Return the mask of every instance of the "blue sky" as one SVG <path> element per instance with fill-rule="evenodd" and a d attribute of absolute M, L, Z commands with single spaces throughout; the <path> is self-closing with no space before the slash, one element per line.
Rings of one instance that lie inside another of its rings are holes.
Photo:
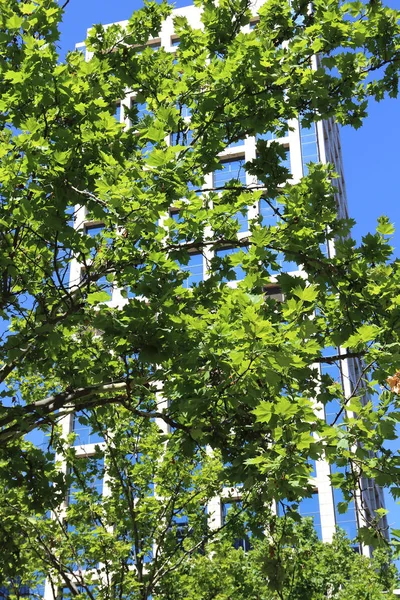
<path fill-rule="evenodd" d="M 400 171 L 400 101 L 387 98 L 378 104 L 372 102 L 369 109 L 369 115 L 361 129 L 355 130 L 348 127 L 342 129 L 341 136 L 343 157 L 350 216 L 357 221 L 352 233 L 358 242 L 365 233 L 375 230 L 377 219 L 381 215 L 387 215 L 398 229 L 393 239 L 395 255 L 400 256 L 400 189 L 398 178 Z M 137 0 L 70 0 L 61 28 L 60 51 L 62 57 L 66 51 L 74 48 L 75 43 L 82 41 L 86 38 L 86 30 L 95 23 L 108 23 L 128 19 L 132 12 L 143 4 Z M 391 498 L 387 498 L 387 506 L 390 510 L 389 520 L 392 527 L 400 527 L 400 507 L 395 504 Z M 387 5 L 400 10 L 400 0 L 387 0 Z M 181 0 L 176 6 L 185 6 L 191 2 Z M 396 442 L 392 447 L 398 447 Z"/>

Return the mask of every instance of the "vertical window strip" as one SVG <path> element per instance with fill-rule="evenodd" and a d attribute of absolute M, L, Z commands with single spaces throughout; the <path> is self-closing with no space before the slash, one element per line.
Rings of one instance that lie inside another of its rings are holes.
<path fill-rule="evenodd" d="M 187 272 L 188 274 L 187 278 L 182 282 L 182 287 L 189 288 L 200 283 L 203 279 L 203 255 L 198 252 L 196 253 L 190 253 L 189 260 L 187 265 L 180 264 L 181 270 Z"/>
<path fill-rule="evenodd" d="M 355 504 L 352 500 L 348 505 L 348 510 L 344 513 L 340 513 L 338 509 L 338 504 L 345 501 L 342 490 L 337 488 L 332 488 L 334 503 L 336 525 L 345 531 L 346 534 L 349 539 L 354 541 L 357 535 L 357 518 Z M 346 473 L 346 467 L 339 467 L 334 464 L 331 467 L 331 473 Z M 354 547 L 358 547 L 357 542 L 354 542 Z"/>
<path fill-rule="evenodd" d="M 315 163 L 319 162 L 319 154 L 317 134 L 316 123 L 311 123 L 310 127 L 304 127 L 300 121 L 300 128 L 301 148 L 302 158 L 303 174 L 305 177 L 308 173 L 308 163 Z"/>
<path fill-rule="evenodd" d="M 319 497 L 318 492 L 314 492 L 310 498 L 304 498 L 300 501 L 298 509 L 299 514 L 303 517 L 311 517 L 313 520 L 313 524 L 319 539 L 322 539 L 322 530 L 320 510 L 319 501 Z"/>
<path fill-rule="evenodd" d="M 85 478 L 88 483 L 88 489 L 95 492 L 101 496 L 103 492 L 103 479 L 104 459 L 103 457 L 99 458 L 95 456 L 85 457 L 79 458 L 79 461 L 84 461 L 89 472 L 91 471 L 90 466 L 90 462 L 94 467 L 94 472 L 89 482 L 86 474 Z M 68 505 L 76 503 L 76 494 L 82 490 L 79 486 L 78 481 L 74 481 L 71 485 L 68 492 Z"/>
<path fill-rule="evenodd" d="M 342 378 L 340 366 L 336 363 L 321 363 L 320 366 L 321 375 L 329 375 L 335 383 L 342 383 Z M 334 422 L 342 408 L 339 399 L 332 399 L 325 404 L 325 420 L 329 425 Z M 338 348 L 334 347 L 325 347 L 322 351 L 322 356 L 333 356 L 338 354 Z M 344 410 L 337 419 L 336 423 L 340 423 L 343 422 L 344 416 Z"/>

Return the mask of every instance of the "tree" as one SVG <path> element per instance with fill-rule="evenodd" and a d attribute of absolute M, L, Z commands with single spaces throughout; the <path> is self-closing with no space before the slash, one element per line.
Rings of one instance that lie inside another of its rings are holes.
<path fill-rule="evenodd" d="M 390 555 L 384 550 L 377 551 L 372 560 L 355 553 L 349 541 L 338 531 L 331 544 L 319 541 L 309 519 L 298 525 L 281 519 L 278 523 L 274 536 L 255 543 L 254 547 L 247 553 L 235 550 L 229 542 L 215 545 L 212 555 L 196 556 L 187 566 L 183 575 L 177 580 L 172 577 L 166 578 L 160 598 L 200 600 L 216 599 L 223 600 L 235 597 L 241 600 L 287 600 L 316 600 L 330 598 L 334 600 L 366 600 L 385 599 L 396 586 L 397 575 L 394 566 L 390 564 Z"/>
<path fill-rule="evenodd" d="M 249 552 L 237 551 L 228 543 L 216 545 L 213 549 L 213 555 L 196 556 L 187 566 L 183 576 L 178 580 L 171 577 L 166 579 L 161 598 L 187 598 L 191 600 L 203 600 L 214 598 L 226 600 L 234 596 L 239 599 L 264 600 L 316 600 L 330 598 L 334 600 L 377 599 L 385 600 L 396 585 L 397 574 L 395 568 L 390 563 L 390 555 L 384 550 L 378 550 L 372 560 L 355 553 L 349 541 L 338 531 L 331 544 L 320 542 L 308 518 L 298 525 L 280 519 L 274 537 L 257 542 Z"/>
<path fill-rule="evenodd" d="M 310 461 L 324 455 L 334 465 L 351 467 L 332 478 L 350 502 L 361 477 L 371 477 L 398 496 L 398 456 L 384 448 L 385 440 L 394 438 L 398 415 L 396 385 L 389 387 L 399 368 L 399 262 L 391 260 L 390 236 L 394 227 L 382 216 L 376 233 L 366 235 L 358 248 L 349 236 L 350 221 L 337 218 L 333 168 L 310 164 L 308 175 L 296 183 L 290 180 L 281 143 L 258 141 L 256 158 L 244 166 L 257 182 L 249 188 L 237 180 L 206 188 L 205 177 L 222 168 L 217 154 L 231 142 L 270 131 L 279 136 L 290 120 L 300 118 L 303 126 L 334 116 L 339 123 L 360 127 L 369 99 L 398 94 L 399 14 L 379 3 L 316 1 L 310 10 L 308 2 L 268 0 L 259 8 L 256 29 L 243 33 L 252 16 L 248 0 L 201 2 L 203 29 L 192 29 L 183 17 L 174 19 L 180 45 L 176 55 L 144 46 L 172 9 L 165 3 L 148 3 L 131 17 L 127 26 L 94 27 L 87 41 L 90 60 L 73 51 L 59 64 L 56 45 L 62 9 L 52 0 L 29 2 L 1 0 L 0 203 L 1 279 L 0 306 L 4 329 L 1 339 L 1 405 L 0 424 L 3 536 L 8 551 L 3 570 L 10 577 L 26 571 L 21 556 L 39 534 L 52 548 L 59 535 L 42 515 L 59 505 L 74 478 L 88 483 L 102 467 L 77 463 L 59 431 L 58 421 L 75 410 L 98 432 L 100 423 L 112 423 L 116 432 L 128 412 L 133 425 L 158 419 L 173 431 L 166 451 L 176 446 L 179 466 L 191 468 L 208 446 L 220 457 L 224 475 L 216 479 L 232 486 L 242 483 L 244 494 L 255 488 L 251 501 L 269 507 L 274 500 L 295 501 L 310 493 Z M 364 362 L 357 384 L 348 395 L 316 366 L 358 359 Z M 265 202 L 276 219 L 272 227 L 252 220 L 248 238 L 238 237 L 238 215 L 257 202 Z M 192 251 L 215 253 L 209 262 L 209 278 L 188 290 L 185 284 Z M 136 99 L 126 111 L 131 127 L 122 127 L 112 115 L 128 88 Z M 26 441 L 23 435 L 34 430 L 50 433 L 49 447 L 45 452 Z M 334 400 L 340 403 L 333 424 L 327 424 L 313 409 Z M 302 266 L 308 277 L 289 276 L 280 265 L 279 256 Z M 73 225 L 85 216 L 105 225 L 97 235 Z M 110 286 L 120 289 L 127 302 L 117 307 L 108 303 Z M 266 290 L 275 278 L 285 297 L 282 303 L 270 298 Z M 88 513 L 74 514 L 78 533 L 85 539 Z M 61 471 L 53 453 L 71 462 L 72 474 Z M 361 533 L 367 543 L 380 541 L 380 534 L 364 528 Z M 236 287 L 227 285 L 239 265 L 245 277 Z M 31 574 L 42 571 L 39 557 L 30 559 Z M 381 392 L 375 402 L 364 402 L 366 392 L 374 393 L 379 385 Z M 335 254 L 328 257 L 321 247 L 334 241 Z M 95 531 L 105 548 L 108 532 Z M 180 218 L 166 217 L 173 206 Z M 112 511 L 118 509 L 103 503 L 101 510 Z M 174 144 L 167 146 L 164 139 L 171 134 Z M 382 512 L 369 525 L 376 525 Z"/>

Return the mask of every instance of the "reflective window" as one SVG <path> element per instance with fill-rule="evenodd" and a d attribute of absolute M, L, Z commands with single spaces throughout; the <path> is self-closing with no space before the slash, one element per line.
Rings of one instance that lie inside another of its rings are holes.
<path fill-rule="evenodd" d="M 93 562 L 88 559 L 87 555 L 85 556 L 87 549 L 87 544 L 86 547 L 77 547 L 77 543 L 79 540 L 82 544 L 82 539 L 79 534 L 77 536 L 75 535 L 76 529 L 74 525 L 67 523 L 67 532 L 70 536 L 70 545 L 74 547 L 74 552 L 72 556 L 75 562 L 70 563 L 69 566 L 74 571 L 82 569 L 83 570 L 89 569 L 98 567 L 98 562 Z"/>
<path fill-rule="evenodd" d="M 104 274 L 91 284 L 92 286 L 96 285 L 98 289 L 95 291 L 100 291 L 108 293 L 109 298 L 105 301 L 111 300 L 113 288 L 112 282 L 109 282 Z M 81 280 L 83 285 L 87 277 L 85 269 L 81 269 Z M 94 291 L 96 290 L 91 290 Z"/>
<path fill-rule="evenodd" d="M 131 98 L 131 105 L 130 103 L 131 108 L 136 108 L 137 112 L 137 122 L 141 121 L 145 116 L 153 114 L 148 110 L 147 103 L 145 102 L 136 102 L 134 98 Z"/>
<path fill-rule="evenodd" d="M 298 509 L 299 514 L 303 517 L 311 517 L 313 520 L 313 524 L 319 539 L 322 539 L 322 529 L 321 522 L 319 501 L 319 497 L 317 491 L 309 498 L 304 498 L 300 501 Z"/>
<path fill-rule="evenodd" d="M 177 109 L 180 113 L 182 118 L 189 117 L 192 115 L 191 108 L 185 104 L 181 104 L 178 102 L 177 101 L 176 107 Z"/>
<path fill-rule="evenodd" d="M 326 403 L 325 408 L 325 419 L 328 424 L 343 422 L 344 415 L 344 411 L 340 412 L 342 407 L 339 399 L 334 398 Z M 341 375 L 341 370 L 339 365 L 336 361 L 335 363 L 321 363 L 320 366 L 321 375 L 328 375 L 337 383 L 341 383 L 342 380 Z M 338 348 L 334 347 L 325 347 L 320 354 L 326 357 L 338 355 Z"/>
<path fill-rule="evenodd" d="M 78 481 L 74 481 L 71 485 L 68 494 L 67 502 L 69 505 L 77 502 L 77 493 L 82 491 L 89 492 L 93 491 L 95 494 L 102 495 L 103 491 L 103 475 L 104 459 L 103 457 L 99 458 L 94 456 L 89 456 L 91 457 L 79 458 L 79 466 L 82 471 L 82 479 L 85 483 L 85 490 L 79 485 Z"/>
<path fill-rule="evenodd" d="M 282 160 L 281 161 L 280 163 L 282 167 L 285 167 L 290 173 L 292 172 L 291 168 L 290 149 L 288 146 L 284 146 L 284 147 L 286 151 L 286 158 Z"/>
<path fill-rule="evenodd" d="M 72 600 L 76 595 L 66 586 L 58 589 L 57 600 Z M 76 587 L 79 594 L 85 594 L 89 598 L 87 590 L 92 593 L 94 592 L 94 585 L 89 585 L 85 586 L 74 583 Z"/>
<path fill-rule="evenodd" d="M 197 284 L 203 280 L 203 255 L 200 253 L 193 253 L 189 255 L 189 260 L 187 265 L 180 264 L 181 270 L 188 272 L 188 276 L 182 283 L 183 287 L 188 288 L 192 287 L 195 284 Z"/>
<path fill-rule="evenodd" d="M 77 414 L 75 413 L 72 418 L 73 419 L 72 430 L 76 435 L 74 442 L 74 446 L 80 445 L 101 443 L 103 439 L 102 435 L 98 432 L 93 432 L 91 425 L 87 421 L 87 414 Z"/>
<path fill-rule="evenodd" d="M 239 139 L 241 140 L 234 141 L 230 143 L 230 144 L 225 147 L 229 148 L 232 148 L 242 146 L 244 145 L 245 141 L 244 139 Z"/>
<path fill-rule="evenodd" d="M 92 225 L 86 225 L 84 229 L 85 230 L 85 234 L 89 235 L 90 237 L 94 237 L 101 234 L 101 233 L 104 229 L 104 224 L 96 224 Z"/>
<path fill-rule="evenodd" d="M 300 122 L 300 126 L 301 146 L 302 156 L 303 172 L 304 176 L 308 174 L 308 163 L 314 163 L 319 162 L 319 154 L 317 137 L 316 124 L 312 123 L 309 127 L 305 128 Z"/>
<path fill-rule="evenodd" d="M 267 131 L 263 133 L 257 133 L 256 136 L 256 141 L 260 140 L 269 141 L 278 139 L 287 136 L 288 132 L 287 125 L 286 121 L 281 124 L 286 126 L 283 132 L 271 131 Z"/>
<path fill-rule="evenodd" d="M 238 211 L 232 218 L 238 223 L 239 227 L 239 232 L 244 232 L 248 231 L 249 226 L 248 223 L 248 215 L 247 210 L 245 211 Z"/>
<path fill-rule="evenodd" d="M 95 224 L 91 225 L 84 225 L 84 233 L 89 236 L 93 238 L 99 236 L 99 240 L 96 240 L 96 244 L 100 244 L 105 241 L 108 246 L 111 244 L 112 240 L 110 233 L 105 230 L 104 224 Z M 92 259 L 93 259 L 97 252 L 97 246 L 91 248 L 90 254 Z M 100 238 L 101 233 L 102 237 Z"/>
<path fill-rule="evenodd" d="M 277 215 L 273 208 L 277 209 L 277 204 L 276 200 L 271 200 L 267 202 L 266 200 L 262 198 L 259 203 L 259 213 L 262 217 L 261 224 L 264 226 L 275 226 L 277 222 Z"/>
<path fill-rule="evenodd" d="M 191 144 L 193 139 L 193 131 L 189 129 L 183 132 L 177 133 L 172 133 L 171 136 L 171 145 L 180 145 L 187 146 Z"/>
<path fill-rule="evenodd" d="M 150 154 L 153 150 L 154 148 L 154 144 L 150 141 L 147 141 L 141 150 L 143 156 L 144 156 L 145 159 L 149 153 Z"/>
<path fill-rule="evenodd" d="M 173 516 L 171 530 L 175 533 L 178 544 L 182 545 L 185 539 L 189 533 L 189 526 L 188 519 L 187 515 L 179 514 Z"/>
<path fill-rule="evenodd" d="M 286 157 L 285 158 L 280 160 L 280 166 L 285 167 L 289 172 L 290 173 L 292 172 L 291 167 L 290 148 L 289 146 L 285 145 L 283 145 L 283 149 L 284 148 L 286 153 Z M 259 179 L 258 184 L 262 186 L 262 183 Z"/>
<path fill-rule="evenodd" d="M 238 248 L 225 248 L 216 251 L 215 256 L 220 258 L 222 259 L 226 257 L 236 253 L 240 251 L 240 249 Z M 236 279 L 239 280 L 243 279 L 245 276 L 245 272 L 241 266 L 237 265 L 238 266 L 231 266 L 231 270 L 233 270 L 236 276 Z M 227 279 L 223 277 L 222 281 L 227 281 Z"/>
<path fill-rule="evenodd" d="M 350 540 L 354 540 L 357 535 L 357 521 L 355 505 L 354 501 L 351 501 L 346 512 L 341 514 L 338 509 L 338 504 L 345 501 L 342 490 L 336 488 L 332 488 L 335 508 L 335 515 L 336 525 L 345 531 L 347 536 Z M 339 467 L 336 465 L 331 465 L 331 473 L 346 473 L 346 467 Z"/>
<path fill-rule="evenodd" d="M 223 188 L 227 182 L 234 180 L 238 183 L 245 185 L 246 183 L 246 172 L 244 166 L 244 158 L 234 158 L 236 159 L 225 160 L 221 161 L 222 169 L 214 172 L 214 187 L 219 188 Z"/>
<path fill-rule="evenodd" d="M 274 274 L 281 272 L 288 272 L 297 271 L 299 268 L 296 262 L 294 261 L 287 260 L 283 252 L 278 252 L 276 259 L 276 263 L 277 263 L 279 267 L 279 271 L 271 269 L 271 273 Z"/>
<path fill-rule="evenodd" d="M 170 210 L 169 213 L 169 217 L 174 220 L 176 224 L 183 223 L 184 221 L 184 219 L 183 219 L 179 210 Z"/>
<path fill-rule="evenodd" d="M 109 299 L 111 300 L 113 287 L 112 283 L 108 281 L 105 275 L 98 279 L 96 283 L 100 290 L 105 292 L 109 295 Z"/>

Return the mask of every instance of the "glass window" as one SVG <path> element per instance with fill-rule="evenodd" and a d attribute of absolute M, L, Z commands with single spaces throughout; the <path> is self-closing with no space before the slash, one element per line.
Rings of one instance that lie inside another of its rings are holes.
<path fill-rule="evenodd" d="M 182 103 L 177 102 L 176 107 L 177 109 L 180 113 L 182 118 L 189 117 L 192 115 L 191 108 L 185 104 L 180 104 Z"/>
<path fill-rule="evenodd" d="M 291 167 L 290 150 L 289 146 L 284 146 L 284 147 L 286 151 L 286 158 L 282 160 L 281 161 L 280 163 L 282 167 L 285 167 L 291 174 Z"/>
<path fill-rule="evenodd" d="M 244 158 L 234 158 L 236 159 L 225 160 L 221 161 L 222 169 L 214 172 L 214 187 L 219 188 L 223 188 L 227 182 L 234 180 L 239 183 L 246 185 L 246 172 L 244 168 Z"/>
<path fill-rule="evenodd" d="M 115 107 L 115 111 L 114 114 L 115 119 L 119 122 L 121 121 L 121 103 L 117 103 Z"/>
<path fill-rule="evenodd" d="M 239 139 L 241 140 L 234 141 L 230 143 L 230 144 L 225 147 L 229 148 L 232 148 L 244 145 L 245 141 L 244 139 Z"/>
<path fill-rule="evenodd" d="M 143 119 L 146 115 L 151 115 L 151 112 L 148 110 L 146 102 L 136 102 L 134 98 L 131 98 L 131 102 L 130 104 L 131 108 L 136 108 L 137 112 L 137 121 L 139 121 Z"/>
<path fill-rule="evenodd" d="M 171 529 L 175 533 L 178 544 L 181 545 L 189 533 L 189 526 L 188 519 L 187 515 L 178 514 L 173 516 L 172 521 L 172 525 Z"/>
<path fill-rule="evenodd" d="M 59 588 L 58 591 L 57 600 L 72 600 L 75 596 L 66 585 L 65 587 Z M 88 590 L 93 593 L 94 591 L 94 586 L 92 585 L 83 586 L 75 583 L 74 585 L 75 585 L 79 594 L 86 594 L 89 599 L 89 597 L 87 593 L 87 589 Z"/>
<path fill-rule="evenodd" d="M 285 150 L 286 154 L 286 158 L 280 160 L 280 166 L 285 167 L 289 172 L 290 173 L 292 172 L 291 167 L 290 151 L 290 147 L 286 145 L 282 145 Z M 258 180 L 258 185 L 263 185 L 263 182 L 260 180 Z"/>
<path fill-rule="evenodd" d="M 262 198 L 259 203 L 259 214 L 262 216 L 261 223 L 264 226 L 275 226 L 277 223 L 277 216 L 274 210 L 277 206 L 276 200 L 271 200 L 268 202 Z"/>
<path fill-rule="evenodd" d="M 203 255 L 200 253 L 193 253 L 189 255 L 189 260 L 187 265 L 180 264 L 181 270 L 188 272 L 188 276 L 182 283 L 183 287 L 188 288 L 192 287 L 195 284 L 197 284 L 203 280 Z"/>
<path fill-rule="evenodd" d="M 300 122 L 300 126 L 301 146 L 302 156 L 303 172 L 304 176 L 308 174 L 308 163 L 314 163 L 319 162 L 319 153 L 317 136 L 316 125 L 317 124 L 313 123 L 307 128 L 302 125 L 302 122 Z"/>
<path fill-rule="evenodd" d="M 343 422 L 344 415 L 344 411 L 339 415 L 342 407 L 339 399 L 332 399 L 325 404 L 325 418 L 327 423 L 331 424 L 334 422 L 339 423 Z M 341 370 L 338 363 L 321 363 L 320 366 L 321 375 L 328 375 L 337 383 L 341 383 Z M 338 355 L 338 348 L 334 347 L 324 347 L 321 353 L 323 357 Z"/>
<path fill-rule="evenodd" d="M 84 229 L 85 230 L 85 234 L 91 236 L 89 237 L 94 237 L 101 234 L 101 233 L 104 229 L 104 224 L 96 224 L 92 225 L 86 225 Z"/>
<path fill-rule="evenodd" d="M 345 531 L 349 540 L 354 540 L 357 535 L 357 520 L 354 500 L 351 501 L 346 512 L 341 514 L 338 509 L 338 503 L 345 501 L 342 490 L 336 488 L 332 488 L 335 508 L 335 515 L 336 525 Z M 346 467 L 339 467 L 336 465 L 331 465 L 331 473 L 346 473 Z"/>
<path fill-rule="evenodd" d="M 226 257 L 236 253 L 240 251 L 240 249 L 238 248 L 225 248 L 216 251 L 215 256 L 220 258 L 222 259 Z M 245 276 L 245 272 L 241 266 L 237 265 L 238 266 L 232 266 L 230 269 L 234 271 L 237 280 L 242 280 Z M 223 277 L 222 281 L 227 281 L 227 279 Z"/>
<path fill-rule="evenodd" d="M 91 225 L 84 225 L 84 233 L 89 236 L 93 238 L 100 236 L 103 232 L 103 238 L 99 238 L 95 243 L 100 244 L 104 239 L 107 245 L 111 244 L 112 240 L 109 233 L 105 229 L 104 224 L 95 224 Z M 90 255 L 93 260 L 97 252 L 97 246 L 91 248 Z"/>
<path fill-rule="evenodd" d="M 300 501 L 298 509 L 299 514 L 303 517 L 312 517 L 313 521 L 313 524 L 319 538 L 322 539 L 322 532 L 320 512 L 319 501 L 319 497 L 317 491 L 309 498 L 304 498 Z"/>
<path fill-rule="evenodd" d="M 126 455 L 126 459 L 135 467 L 137 466 L 138 470 L 133 469 L 130 473 L 130 478 L 131 492 L 137 497 L 145 497 L 154 495 L 154 482 L 150 480 L 148 476 L 146 476 L 147 472 L 146 461 L 144 463 L 142 459 L 143 455 L 142 452 L 136 452 Z M 136 481 L 135 473 L 137 474 L 141 468 L 143 477 L 139 480 L 142 482 L 139 487 Z M 122 475 L 126 478 L 128 476 L 128 472 L 126 469 Z"/>
<path fill-rule="evenodd" d="M 246 211 L 238 211 L 233 217 L 234 221 L 235 219 L 239 226 L 239 232 L 244 232 L 248 231 L 249 226 L 248 225 L 248 213 L 246 208 Z"/>
<path fill-rule="evenodd" d="M 78 547 L 76 542 L 80 539 L 75 536 L 76 529 L 74 525 L 67 523 L 67 531 L 69 535 L 71 535 L 70 541 L 70 545 L 74 547 L 74 552 L 72 558 L 76 560 L 68 565 L 71 569 L 75 571 L 80 569 L 84 570 L 98 567 L 98 563 L 91 562 L 85 554 L 87 549 L 87 544 L 85 549 L 85 547 Z"/>
<path fill-rule="evenodd" d="M 297 271 L 299 268 L 296 262 L 292 261 L 286 259 L 283 252 L 279 252 L 276 257 L 276 261 L 279 266 L 279 271 L 276 271 L 272 270 L 271 273 L 274 274 L 280 272 L 286 272 Z"/>
<path fill-rule="evenodd" d="M 80 445 L 101 443 L 103 439 L 102 435 L 98 432 L 94 432 L 90 424 L 85 422 L 88 416 L 88 413 L 80 414 L 75 413 L 72 418 L 73 418 L 72 430 L 76 435 L 74 442 L 74 446 Z"/>
<path fill-rule="evenodd" d="M 180 43 L 180 39 L 176 37 L 172 37 L 171 40 L 171 46 L 174 47 L 178 47 Z"/>
<path fill-rule="evenodd" d="M 259 203 L 259 213 L 261 216 L 261 225 L 266 226 L 274 226 L 278 224 L 278 216 L 274 210 L 278 210 L 278 204 L 275 199 L 268 202 L 264 199 L 261 199 Z M 285 259 L 284 253 L 280 251 L 277 255 L 276 261 L 279 266 L 280 271 L 271 271 L 272 274 L 277 273 L 281 271 L 286 272 L 295 271 L 299 268 L 296 262 Z"/>
<path fill-rule="evenodd" d="M 112 283 L 107 280 L 106 275 L 104 275 L 91 284 L 91 286 L 97 285 L 98 290 L 95 291 L 103 291 L 108 293 L 109 299 L 110 301 L 112 296 L 113 287 Z M 86 271 L 85 269 L 81 269 L 81 281 L 82 283 L 87 282 L 87 278 Z M 94 291 L 93 288 L 92 291 Z"/>
<path fill-rule="evenodd" d="M 180 145 L 187 146 L 191 144 L 193 139 L 193 131 L 189 129 L 183 132 L 182 131 L 178 134 L 179 133 L 172 133 L 171 136 L 171 145 Z"/>
<path fill-rule="evenodd" d="M 154 144 L 150 141 L 147 141 L 141 150 L 143 156 L 146 158 L 146 156 L 152 152 L 154 148 Z"/>
<path fill-rule="evenodd" d="M 171 209 L 169 212 L 169 217 L 174 220 L 177 224 L 185 222 L 181 215 L 181 213 L 177 210 Z"/>
<path fill-rule="evenodd" d="M 287 136 L 288 130 L 288 126 L 286 121 L 282 121 L 279 125 L 284 126 L 284 131 L 280 133 L 276 131 L 267 131 L 263 133 L 257 133 L 256 136 L 256 141 L 261 140 L 267 141 L 279 139 L 279 138 Z"/>
<path fill-rule="evenodd" d="M 113 286 L 112 283 L 108 281 L 105 275 L 98 279 L 96 283 L 100 290 L 108 293 L 109 297 L 110 301 L 112 297 Z"/>
<path fill-rule="evenodd" d="M 80 467 L 84 466 L 82 476 L 85 482 L 85 490 L 80 487 L 77 480 L 72 483 L 69 489 L 67 501 L 68 505 L 73 504 L 77 502 L 76 494 L 82 491 L 92 491 L 102 496 L 103 490 L 103 477 L 104 459 L 103 457 L 99 458 L 94 456 L 79 458 Z"/>

